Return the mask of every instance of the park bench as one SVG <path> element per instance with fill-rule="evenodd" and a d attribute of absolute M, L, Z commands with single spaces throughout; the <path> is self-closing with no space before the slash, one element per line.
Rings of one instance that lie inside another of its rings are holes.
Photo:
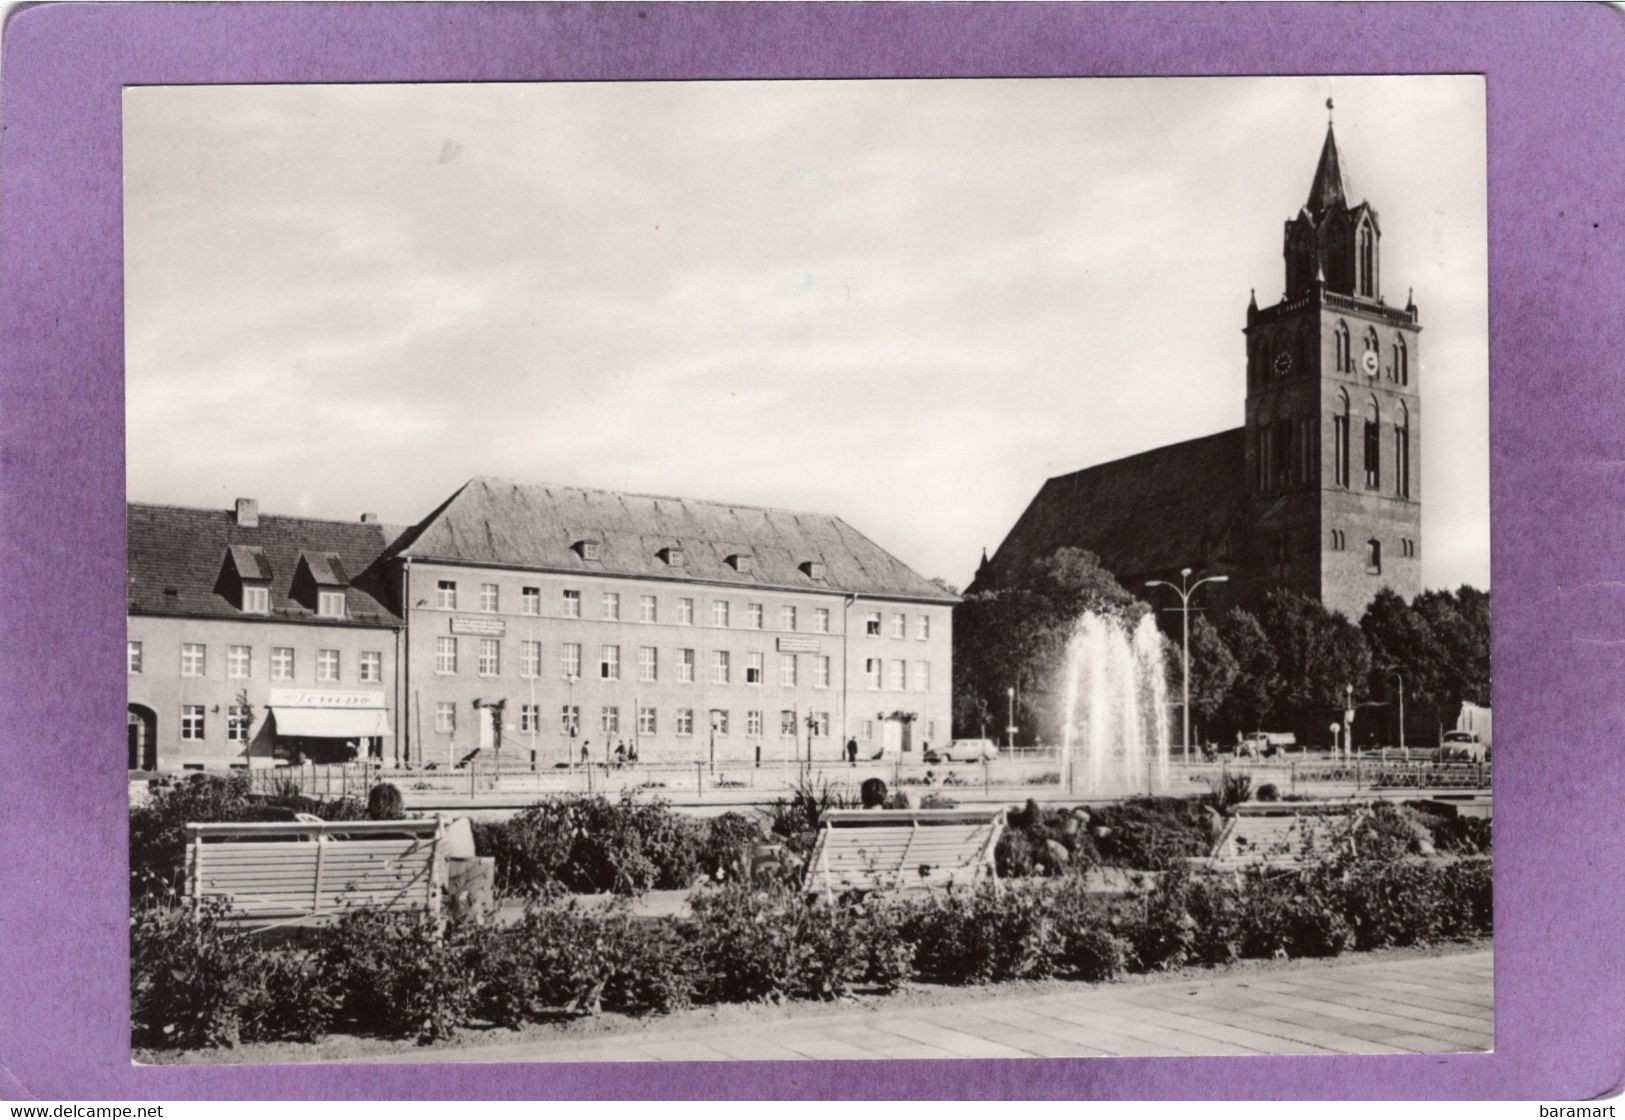
<path fill-rule="evenodd" d="M 1306 866 L 1331 853 L 1335 839 L 1347 826 L 1359 805 L 1344 801 L 1317 802 L 1253 803 L 1238 805 L 1215 840 L 1209 855 L 1188 860 L 1192 865 L 1217 870 L 1237 870 L 1247 867 L 1296 868 Z"/>
<path fill-rule="evenodd" d="M 227 902 L 226 920 L 253 925 L 277 925 L 304 920 L 328 920 L 353 907 L 438 913 L 444 868 L 441 819 L 331 822 L 306 818 L 289 822 L 187 823 L 186 879 L 189 897 L 195 905 L 214 897 Z"/>
<path fill-rule="evenodd" d="M 851 891 L 913 891 L 952 886 L 971 887 L 982 881 L 998 882 L 993 853 L 1005 823 L 1005 810 L 1000 808 L 826 810 L 821 816 L 816 841 L 808 862 L 805 890 L 830 896 Z"/>

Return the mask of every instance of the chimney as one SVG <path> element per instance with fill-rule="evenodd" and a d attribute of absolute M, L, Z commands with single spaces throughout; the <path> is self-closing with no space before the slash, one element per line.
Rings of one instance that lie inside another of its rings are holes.
<path fill-rule="evenodd" d="M 363 512 L 360 517 L 361 524 L 378 524 L 378 515 L 373 512 Z"/>
<path fill-rule="evenodd" d="M 237 524 L 242 527 L 257 527 L 259 522 L 258 503 L 256 499 L 248 498 L 237 498 L 235 509 L 235 519 Z"/>

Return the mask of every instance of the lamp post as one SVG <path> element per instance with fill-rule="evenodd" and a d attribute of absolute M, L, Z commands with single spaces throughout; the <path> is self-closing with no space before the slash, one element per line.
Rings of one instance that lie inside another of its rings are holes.
<path fill-rule="evenodd" d="M 1013 736 L 1017 729 L 1014 720 L 1014 702 L 1015 688 L 1010 686 L 1007 690 L 1007 708 L 1008 714 L 1006 731 L 1007 739 L 1007 750 L 1013 752 Z"/>
<path fill-rule="evenodd" d="M 578 711 L 574 703 L 574 689 L 579 674 L 567 673 L 562 677 L 568 688 L 568 704 L 570 713 L 567 719 L 570 742 L 570 751 L 568 763 L 572 770 L 577 762 L 576 741 L 579 731 L 579 718 Z"/>
<path fill-rule="evenodd" d="M 1151 580 L 1146 582 L 1146 588 L 1162 586 L 1170 588 L 1181 596 L 1182 632 L 1183 700 L 1182 708 L 1183 722 L 1183 742 L 1184 762 L 1188 765 L 1190 761 L 1190 676 L 1189 631 L 1190 596 L 1202 584 L 1210 582 L 1228 582 L 1228 577 L 1223 575 L 1205 577 L 1192 584 L 1187 583 L 1193 569 L 1185 568 L 1181 570 L 1181 583 L 1177 586 L 1167 581 Z"/>
<path fill-rule="evenodd" d="M 1346 733 L 1343 744 L 1345 761 L 1353 757 L 1354 749 L 1353 733 L 1354 711 L 1352 696 L 1352 683 L 1345 685 L 1346 701 L 1344 720 Z"/>
<path fill-rule="evenodd" d="M 1402 676 L 1397 670 L 1390 674 L 1399 683 L 1398 704 L 1398 728 L 1399 744 L 1403 757 L 1407 757 L 1404 730 L 1404 684 Z"/>

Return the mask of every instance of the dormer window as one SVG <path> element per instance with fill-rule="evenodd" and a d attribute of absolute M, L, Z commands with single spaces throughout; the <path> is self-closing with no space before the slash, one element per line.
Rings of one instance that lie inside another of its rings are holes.
<path fill-rule="evenodd" d="M 657 556 L 670 567 L 683 567 L 685 563 L 685 554 L 683 548 L 676 546 L 669 546 L 659 550 Z"/>
<path fill-rule="evenodd" d="M 269 614 L 269 588 L 265 585 L 251 585 L 245 584 L 242 593 L 242 612 L 250 614 Z"/>
<path fill-rule="evenodd" d="M 346 613 L 345 608 L 345 592 L 336 590 L 321 590 L 318 594 L 317 613 L 319 617 L 330 618 L 344 618 Z"/>
<path fill-rule="evenodd" d="M 337 553 L 301 552 L 290 591 L 290 598 L 322 618 L 346 618 L 345 589 L 351 582 Z"/>
<path fill-rule="evenodd" d="M 814 580 L 823 579 L 825 575 L 825 564 L 820 560 L 808 560 L 801 563 L 800 568 L 807 577 Z"/>
<path fill-rule="evenodd" d="M 725 558 L 728 565 L 741 574 L 749 574 L 752 570 L 752 557 L 748 554 L 736 553 Z"/>
<path fill-rule="evenodd" d="M 583 561 L 599 561 L 601 542 L 595 539 L 584 539 L 576 542 L 575 549 Z"/>

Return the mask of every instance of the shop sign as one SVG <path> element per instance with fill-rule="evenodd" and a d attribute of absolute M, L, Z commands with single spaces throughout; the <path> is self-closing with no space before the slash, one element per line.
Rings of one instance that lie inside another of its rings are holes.
<path fill-rule="evenodd" d="M 484 636 L 501 636 L 505 634 L 506 625 L 504 620 L 500 618 L 453 616 L 450 620 L 451 633 Z"/>
<path fill-rule="evenodd" d="M 385 707 L 385 697 L 383 692 L 289 689 L 271 689 L 268 707 L 344 709 L 349 708 L 380 709 Z"/>
<path fill-rule="evenodd" d="M 782 636 L 777 639 L 777 650 L 781 652 L 794 653 L 818 653 L 821 649 L 820 639 L 808 637 L 794 637 Z"/>

